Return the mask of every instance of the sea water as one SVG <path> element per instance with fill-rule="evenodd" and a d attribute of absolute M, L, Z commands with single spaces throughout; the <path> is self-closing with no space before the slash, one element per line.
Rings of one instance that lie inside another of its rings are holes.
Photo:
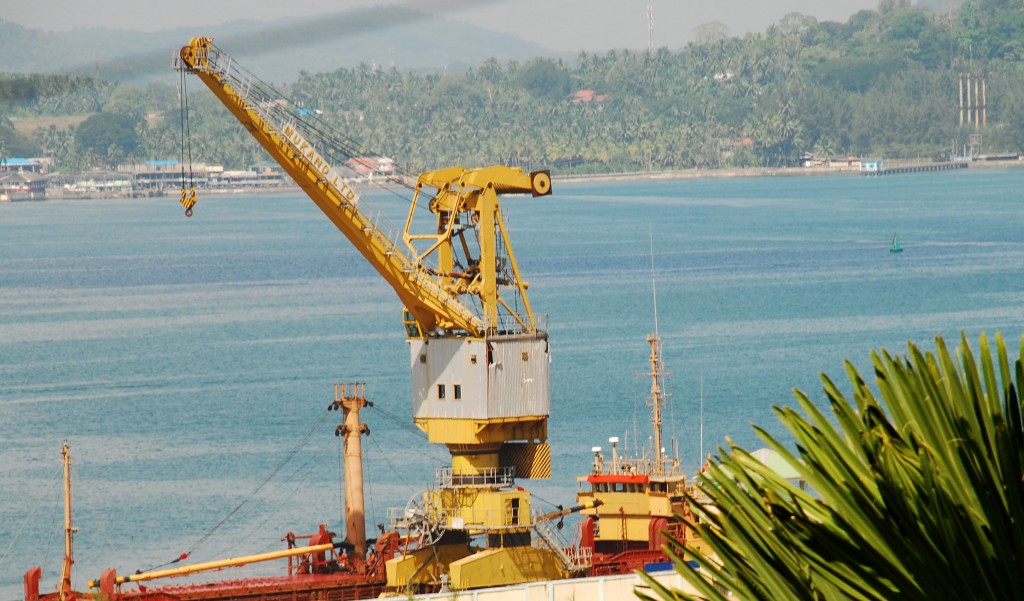
<path fill-rule="evenodd" d="M 340 443 L 333 433 L 341 415 L 327 411 L 335 383 L 364 382 L 373 406 L 362 414 L 372 433 L 364 442 L 368 531 L 386 522 L 387 507 L 400 506 L 434 482 L 434 470 L 449 461 L 445 449 L 427 444 L 411 424 L 409 359 L 397 296 L 305 196 L 295 194 L 205 196 L 187 220 L 174 198 L 0 203 L 0 600 L 20 599 L 23 571 L 42 564 L 44 591 L 57 584 L 63 547 L 59 447 L 71 444 L 76 548 L 74 586 L 79 590 L 109 566 L 123 574 L 159 566 L 189 551 L 193 562 L 279 549 L 285 532 L 310 533 L 321 523 L 343 533 Z M 554 196 L 505 199 L 506 221 L 534 311 L 547 316 L 551 341 L 553 479 L 523 483 L 536 493 L 539 509 L 573 502 L 576 476 L 588 472 L 592 447 L 615 435 L 630 452 L 650 442 L 646 337 L 657 328 L 670 378 L 664 437 L 677 440 L 685 471 L 697 470 L 704 457 L 730 441 L 751 451 L 764 445 L 752 424 L 787 442 L 771 407 L 793 403 L 794 387 L 824 404 L 819 374 L 827 373 L 849 391 L 842 364 L 847 358 L 869 378 L 871 349 L 904 354 L 909 340 L 929 351 L 938 335 L 954 346 L 963 332 L 976 347 L 979 333 L 1003 333 L 1016 356 L 1024 326 L 1024 170 L 972 170 L 869 178 L 854 176 L 655 180 L 555 184 Z M 366 199 L 401 226 L 409 195 L 369 189 Z M 239 569 L 232 576 L 281 571 L 276 566 Z M 905 252 L 888 253 L 895 233 Z"/>

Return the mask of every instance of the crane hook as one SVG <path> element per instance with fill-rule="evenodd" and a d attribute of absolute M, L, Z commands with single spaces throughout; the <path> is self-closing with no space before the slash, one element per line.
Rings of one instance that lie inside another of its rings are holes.
<path fill-rule="evenodd" d="M 187 192 L 183 187 L 181 191 L 180 203 L 185 209 L 185 213 L 186 217 L 191 217 L 193 212 L 193 206 L 197 203 L 195 188 L 191 187 Z"/>

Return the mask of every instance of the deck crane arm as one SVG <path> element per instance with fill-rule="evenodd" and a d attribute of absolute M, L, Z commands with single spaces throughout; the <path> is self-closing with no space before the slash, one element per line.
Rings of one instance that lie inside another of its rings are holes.
<path fill-rule="evenodd" d="M 416 197 L 437 190 L 428 208 L 439 217 L 433 248 L 421 254 L 414 247 L 422 237 L 412 233 L 412 211 L 405 228 L 404 247 L 399 246 L 400 236 L 379 226 L 380 220 L 362 208 L 360 195 L 334 167 L 348 157 L 332 145 L 311 120 L 290 108 L 287 101 L 239 66 L 207 37 L 196 37 L 180 50 L 178 68 L 195 74 L 212 92 L 394 289 L 421 335 L 461 332 L 478 337 L 504 328 L 498 314 L 510 312 L 522 329 L 532 331 L 536 327 L 525 298 L 526 283 L 520 282 L 500 214 L 497 196 L 506 193 L 531 193 L 537 195 L 550 193 L 550 180 L 545 173 L 525 174 L 520 170 L 501 166 L 472 171 L 456 167 L 424 174 L 416 184 Z M 462 226 L 467 220 L 481 224 L 479 255 L 462 260 L 473 264 L 467 272 L 455 273 L 453 260 L 467 250 Z M 499 290 L 502 283 L 496 267 L 504 258 L 495 254 L 497 246 L 507 249 L 513 278 L 504 280 L 523 301 L 518 312 L 502 299 Z M 436 268 L 426 264 L 429 254 L 440 264 Z"/>
<path fill-rule="evenodd" d="M 495 474 L 507 467 L 523 478 L 550 477 L 550 451 L 546 442 L 550 400 L 548 339 L 544 324 L 532 312 L 506 230 L 499 198 L 506 194 L 550 195 L 551 181 L 547 171 L 529 173 L 502 165 L 476 169 L 451 167 L 422 174 L 417 180 L 404 232 L 381 225 L 384 221 L 335 168 L 352 159 L 361 160 L 332 125 L 317 115 L 299 110 L 278 92 L 242 68 L 207 37 L 195 37 L 177 53 L 176 68 L 198 76 L 397 293 L 405 308 L 405 328 L 411 356 L 413 419 L 432 442 L 448 445 L 453 457 L 452 475 L 468 472 Z M 429 217 L 416 208 L 428 208 Z"/>
<path fill-rule="evenodd" d="M 434 543 L 386 562 L 388 586 L 403 589 L 434 571 L 422 571 L 426 561 L 442 561 L 459 588 L 513 583 L 522 576 L 553 578 L 563 574 L 556 564 L 579 569 L 542 528 L 535 528 L 547 550 L 529 544 L 532 529 L 531 494 L 514 483 L 515 478 L 551 478 L 551 454 L 547 439 L 547 421 L 550 414 L 549 337 L 531 310 L 509 239 L 498 198 L 505 194 L 549 195 L 552 186 L 548 172 L 523 173 L 521 169 L 498 166 L 476 169 L 454 167 L 423 173 L 417 180 L 404 231 L 392 234 L 335 168 L 339 162 L 358 158 L 326 133 L 332 127 L 314 115 L 303 115 L 271 88 L 234 64 L 209 38 L 198 37 L 180 50 L 178 68 L 196 74 L 394 289 L 405 306 L 405 326 L 410 354 L 413 421 L 432 442 L 447 445 L 452 465 L 437 470 L 436 488 L 420 492 L 395 514 L 393 526 L 420 533 L 420 543 Z M 466 556 L 471 536 L 486 534 L 487 552 Z M 496 574 L 495 562 L 509 566 L 509 575 Z M 190 209 L 195 200 L 183 197 L 183 206 Z M 547 515 L 538 524 L 558 516 Z M 517 544 L 505 545 L 511 536 Z"/>

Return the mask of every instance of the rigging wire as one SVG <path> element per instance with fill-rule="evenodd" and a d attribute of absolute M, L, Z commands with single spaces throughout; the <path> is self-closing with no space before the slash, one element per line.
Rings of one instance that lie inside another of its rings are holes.
<path fill-rule="evenodd" d="M 359 156 L 382 157 L 361 147 L 360 143 L 326 120 L 314 114 L 304 114 L 300 111 L 286 110 L 286 106 L 300 106 L 293 98 L 271 84 L 264 81 L 244 67 L 233 63 L 232 69 L 243 75 L 246 82 L 251 84 L 249 93 L 250 97 L 254 91 L 266 101 L 268 111 L 288 118 L 305 127 L 303 133 L 312 133 L 321 143 L 325 150 L 340 150 L 350 158 Z M 285 105 L 273 102 L 278 99 L 283 100 Z M 211 49 L 221 50 L 211 43 Z M 308 140 L 311 144 L 315 140 Z"/>
<path fill-rule="evenodd" d="M 560 510 L 564 509 L 564 504 L 557 504 L 545 499 L 542 497 L 531 491 L 530 493 L 531 497 L 540 500 L 540 501 Z"/>
<path fill-rule="evenodd" d="M 239 539 L 250 539 L 254 533 L 264 530 L 267 525 L 274 516 L 280 514 L 283 507 L 289 503 L 308 481 L 311 471 L 307 469 L 310 464 L 322 458 L 334 443 L 333 437 L 324 442 L 319 449 L 315 452 L 304 462 L 294 470 L 293 474 L 301 474 L 301 478 L 290 483 L 290 488 L 285 497 L 275 505 L 270 506 L 265 512 L 265 516 L 261 521 L 252 523 L 245 529 L 240 532 Z M 279 540 L 268 540 L 265 545 L 256 552 L 258 553 L 267 552 Z M 224 551 L 218 552 L 216 556 L 224 555 L 232 551 L 232 547 L 226 547 Z M 279 484 L 277 489 L 281 489 L 290 482 L 285 481 Z M 265 502 L 269 505 L 269 499 Z"/>
<path fill-rule="evenodd" d="M 50 556 L 51 549 L 57 536 L 57 532 L 60 530 L 57 526 L 59 518 L 60 520 L 59 512 L 52 512 L 50 519 L 50 525 L 46 528 L 47 536 L 42 557 L 46 558 Z M 58 506 L 62 504 L 62 493 L 59 487 L 53 487 L 53 494 L 58 498 L 54 505 Z M 60 471 L 63 471 L 62 466 Z"/>
<path fill-rule="evenodd" d="M 375 497 L 373 491 L 373 478 L 364 480 L 364 522 L 367 516 L 377 515 L 376 510 Z M 339 470 L 343 475 L 343 448 L 339 448 Z M 344 488 L 343 483 L 339 490 L 342 497 L 344 497 Z M 377 524 L 383 532 L 383 523 Z M 342 507 L 341 503 L 338 507 Z"/>
<path fill-rule="evenodd" d="M 639 400 L 645 393 L 643 385 L 640 386 L 641 393 L 633 395 L 632 421 L 633 429 L 634 457 L 640 457 L 638 442 L 639 438 L 638 429 L 637 413 L 638 409 Z M 624 451 L 628 452 L 628 429 L 627 429 L 623 446 Z"/>
<path fill-rule="evenodd" d="M 704 456 L 704 393 L 703 384 L 704 380 L 703 371 L 703 367 L 701 367 L 700 378 L 700 424 L 699 455 L 697 463 L 698 466 L 703 466 L 705 461 Z"/>
<path fill-rule="evenodd" d="M 412 433 L 425 440 L 428 439 L 428 435 L 419 428 L 393 413 L 381 407 L 379 403 L 375 403 L 371 405 L 366 406 L 376 411 L 388 421 L 402 429 Z"/>
<path fill-rule="evenodd" d="M 653 308 L 654 315 L 655 337 L 660 338 L 659 330 L 657 300 L 654 256 L 653 237 L 653 226 L 649 224 L 650 250 L 651 273 L 652 281 L 652 286 Z"/>
<path fill-rule="evenodd" d="M 29 513 L 23 521 L 4 553 L 0 555 L 0 568 L 4 563 L 11 553 L 20 536 L 27 526 L 30 521 L 43 504 L 39 503 L 35 503 Z M 48 490 L 54 483 L 62 474 L 63 468 L 61 465 L 56 471 L 46 485 Z"/>
<path fill-rule="evenodd" d="M 343 439 L 338 446 L 338 502 L 337 506 L 339 510 L 339 519 L 338 523 L 345 524 L 345 481 L 344 458 L 344 451 L 345 447 Z M 364 491 L 366 487 L 364 482 Z"/>
<path fill-rule="evenodd" d="M 399 479 L 409 495 L 417 493 L 419 489 L 408 482 L 401 473 L 389 459 L 383 449 L 377 441 L 377 437 L 371 436 L 367 439 L 373 442 L 373 448 L 381 459 L 387 464 L 393 474 Z M 366 516 L 370 515 L 369 513 L 365 513 Z"/>
<path fill-rule="evenodd" d="M 245 92 L 243 96 L 248 108 L 257 112 L 271 125 L 293 124 L 296 130 L 326 161 L 328 165 L 341 165 L 352 159 L 370 158 L 375 159 L 384 158 L 380 154 L 369 150 L 318 111 L 306 110 L 303 102 L 297 102 L 294 97 L 264 81 L 242 66 L 231 63 L 230 82 Z M 375 186 L 402 200 L 416 211 L 431 212 L 428 203 L 413 203 L 416 187 L 408 182 L 417 181 L 417 176 L 399 165 L 394 172 L 402 176 L 396 180 L 397 185 L 386 185 L 370 182 L 370 186 Z M 506 309 L 518 314 L 524 304 L 517 287 L 513 300 L 514 309 Z M 469 295 L 465 303 L 479 314 L 482 309 L 475 295 Z M 210 47 L 213 51 L 228 56 L 211 42 Z M 401 193 L 401 187 L 412 195 Z M 230 70 L 224 69 L 224 75 Z"/>
<path fill-rule="evenodd" d="M 652 295 L 655 345 L 657 345 L 657 361 L 652 367 L 652 376 L 661 394 L 666 392 L 663 383 L 663 374 L 661 368 L 663 364 L 663 348 L 661 344 L 658 316 L 655 263 L 654 258 L 653 233 L 653 226 L 649 224 L 650 262 L 652 285 Z M 664 394 L 650 398 L 653 405 L 657 405 L 665 398 Z M 663 449 L 655 449 L 652 441 L 652 458 L 658 458 Z M 654 406 L 654 412 L 660 416 L 660 407 Z M 655 426 L 660 429 L 660 423 Z"/>
<path fill-rule="evenodd" d="M 394 473 L 406 488 L 413 492 L 417 492 L 417 488 L 410 484 L 390 461 L 384 451 L 377 442 L 376 437 L 368 437 L 368 439 L 372 441 L 381 458 L 385 461 Z"/>
<path fill-rule="evenodd" d="M 314 148 L 326 155 L 330 164 L 342 164 L 349 159 L 360 157 L 383 158 L 383 155 L 364 147 L 357 141 L 327 119 L 314 113 L 285 108 L 301 106 L 293 97 L 263 80 L 247 69 L 235 63 L 231 63 L 232 70 L 241 75 L 240 80 L 246 81 L 250 97 L 255 92 L 266 104 L 267 112 L 283 117 L 302 126 L 300 130 Z M 403 176 L 395 182 L 398 188 L 403 188 L 409 192 L 415 192 L 415 186 L 408 183 L 417 179 L 417 174 L 401 167 L 396 167 L 396 174 Z M 412 198 L 399 193 L 395 186 L 378 185 L 380 189 L 384 190 L 411 205 Z M 428 207 L 419 204 L 416 209 L 429 211 Z M 211 47 L 223 53 L 219 48 L 211 43 Z M 283 100 L 283 104 L 274 101 Z"/>
<path fill-rule="evenodd" d="M 276 475 L 308 442 L 316 431 L 330 418 L 330 414 L 325 414 L 296 446 L 284 457 L 264 480 L 228 514 L 202 537 L 189 549 L 188 554 L 201 545 L 212 536 L 215 532 L 247 503 L 257 495 Z"/>
<path fill-rule="evenodd" d="M 270 473 L 258 486 L 215 525 L 210 529 L 184 553 L 177 558 L 164 564 L 151 567 L 144 571 L 150 571 L 177 563 L 191 556 L 193 552 L 207 541 L 230 519 L 236 514 L 265 487 L 286 464 L 305 446 L 315 433 L 332 415 L 325 412 L 325 415 L 318 420 L 313 427 L 302 439 L 275 467 Z"/>

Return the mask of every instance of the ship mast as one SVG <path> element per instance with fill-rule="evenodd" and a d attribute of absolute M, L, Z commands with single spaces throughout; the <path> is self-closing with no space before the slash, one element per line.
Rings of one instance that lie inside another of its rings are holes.
<path fill-rule="evenodd" d="M 663 422 L 662 409 L 665 402 L 665 394 L 662 389 L 663 363 L 660 353 L 661 338 L 654 332 L 646 338 L 651 347 L 651 353 L 649 359 L 650 365 L 651 387 L 648 399 L 652 410 L 652 416 L 654 452 L 654 474 L 659 475 L 663 474 L 665 465 L 664 452 L 662 444 L 662 426 Z"/>
<path fill-rule="evenodd" d="M 332 408 L 344 410 L 344 423 L 337 428 L 336 435 L 344 435 L 345 493 L 345 511 L 346 539 L 354 548 L 353 558 L 361 562 L 366 555 L 365 517 L 362 466 L 361 435 L 370 433 L 367 426 L 360 422 L 359 410 L 368 404 L 365 395 L 365 384 L 361 383 L 335 385 L 335 399 Z"/>
<path fill-rule="evenodd" d="M 664 475 L 665 461 L 662 440 L 662 408 L 665 403 L 665 394 L 661 385 L 664 368 L 660 351 L 661 339 L 659 334 L 653 244 L 653 232 L 650 233 L 651 255 L 652 290 L 655 331 L 648 336 L 647 340 L 651 347 L 651 353 L 649 359 L 650 364 L 651 388 L 648 400 L 652 409 L 652 416 L 654 452 L 654 475 Z"/>
<path fill-rule="evenodd" d="M 69 453 L 70 446 L 66 442 L 61 449 L 63 461 L 64 487 L 64 526 L 65 554 L 62 567 L 62 573 L 59 588 L 59 601 L 65 601 L 73 596 L 71 585 L 71 576 L 73 560 L 73 534 L 78 531 L 73 525 L 73 520 L 71 484 L 71 457 Z"/>

